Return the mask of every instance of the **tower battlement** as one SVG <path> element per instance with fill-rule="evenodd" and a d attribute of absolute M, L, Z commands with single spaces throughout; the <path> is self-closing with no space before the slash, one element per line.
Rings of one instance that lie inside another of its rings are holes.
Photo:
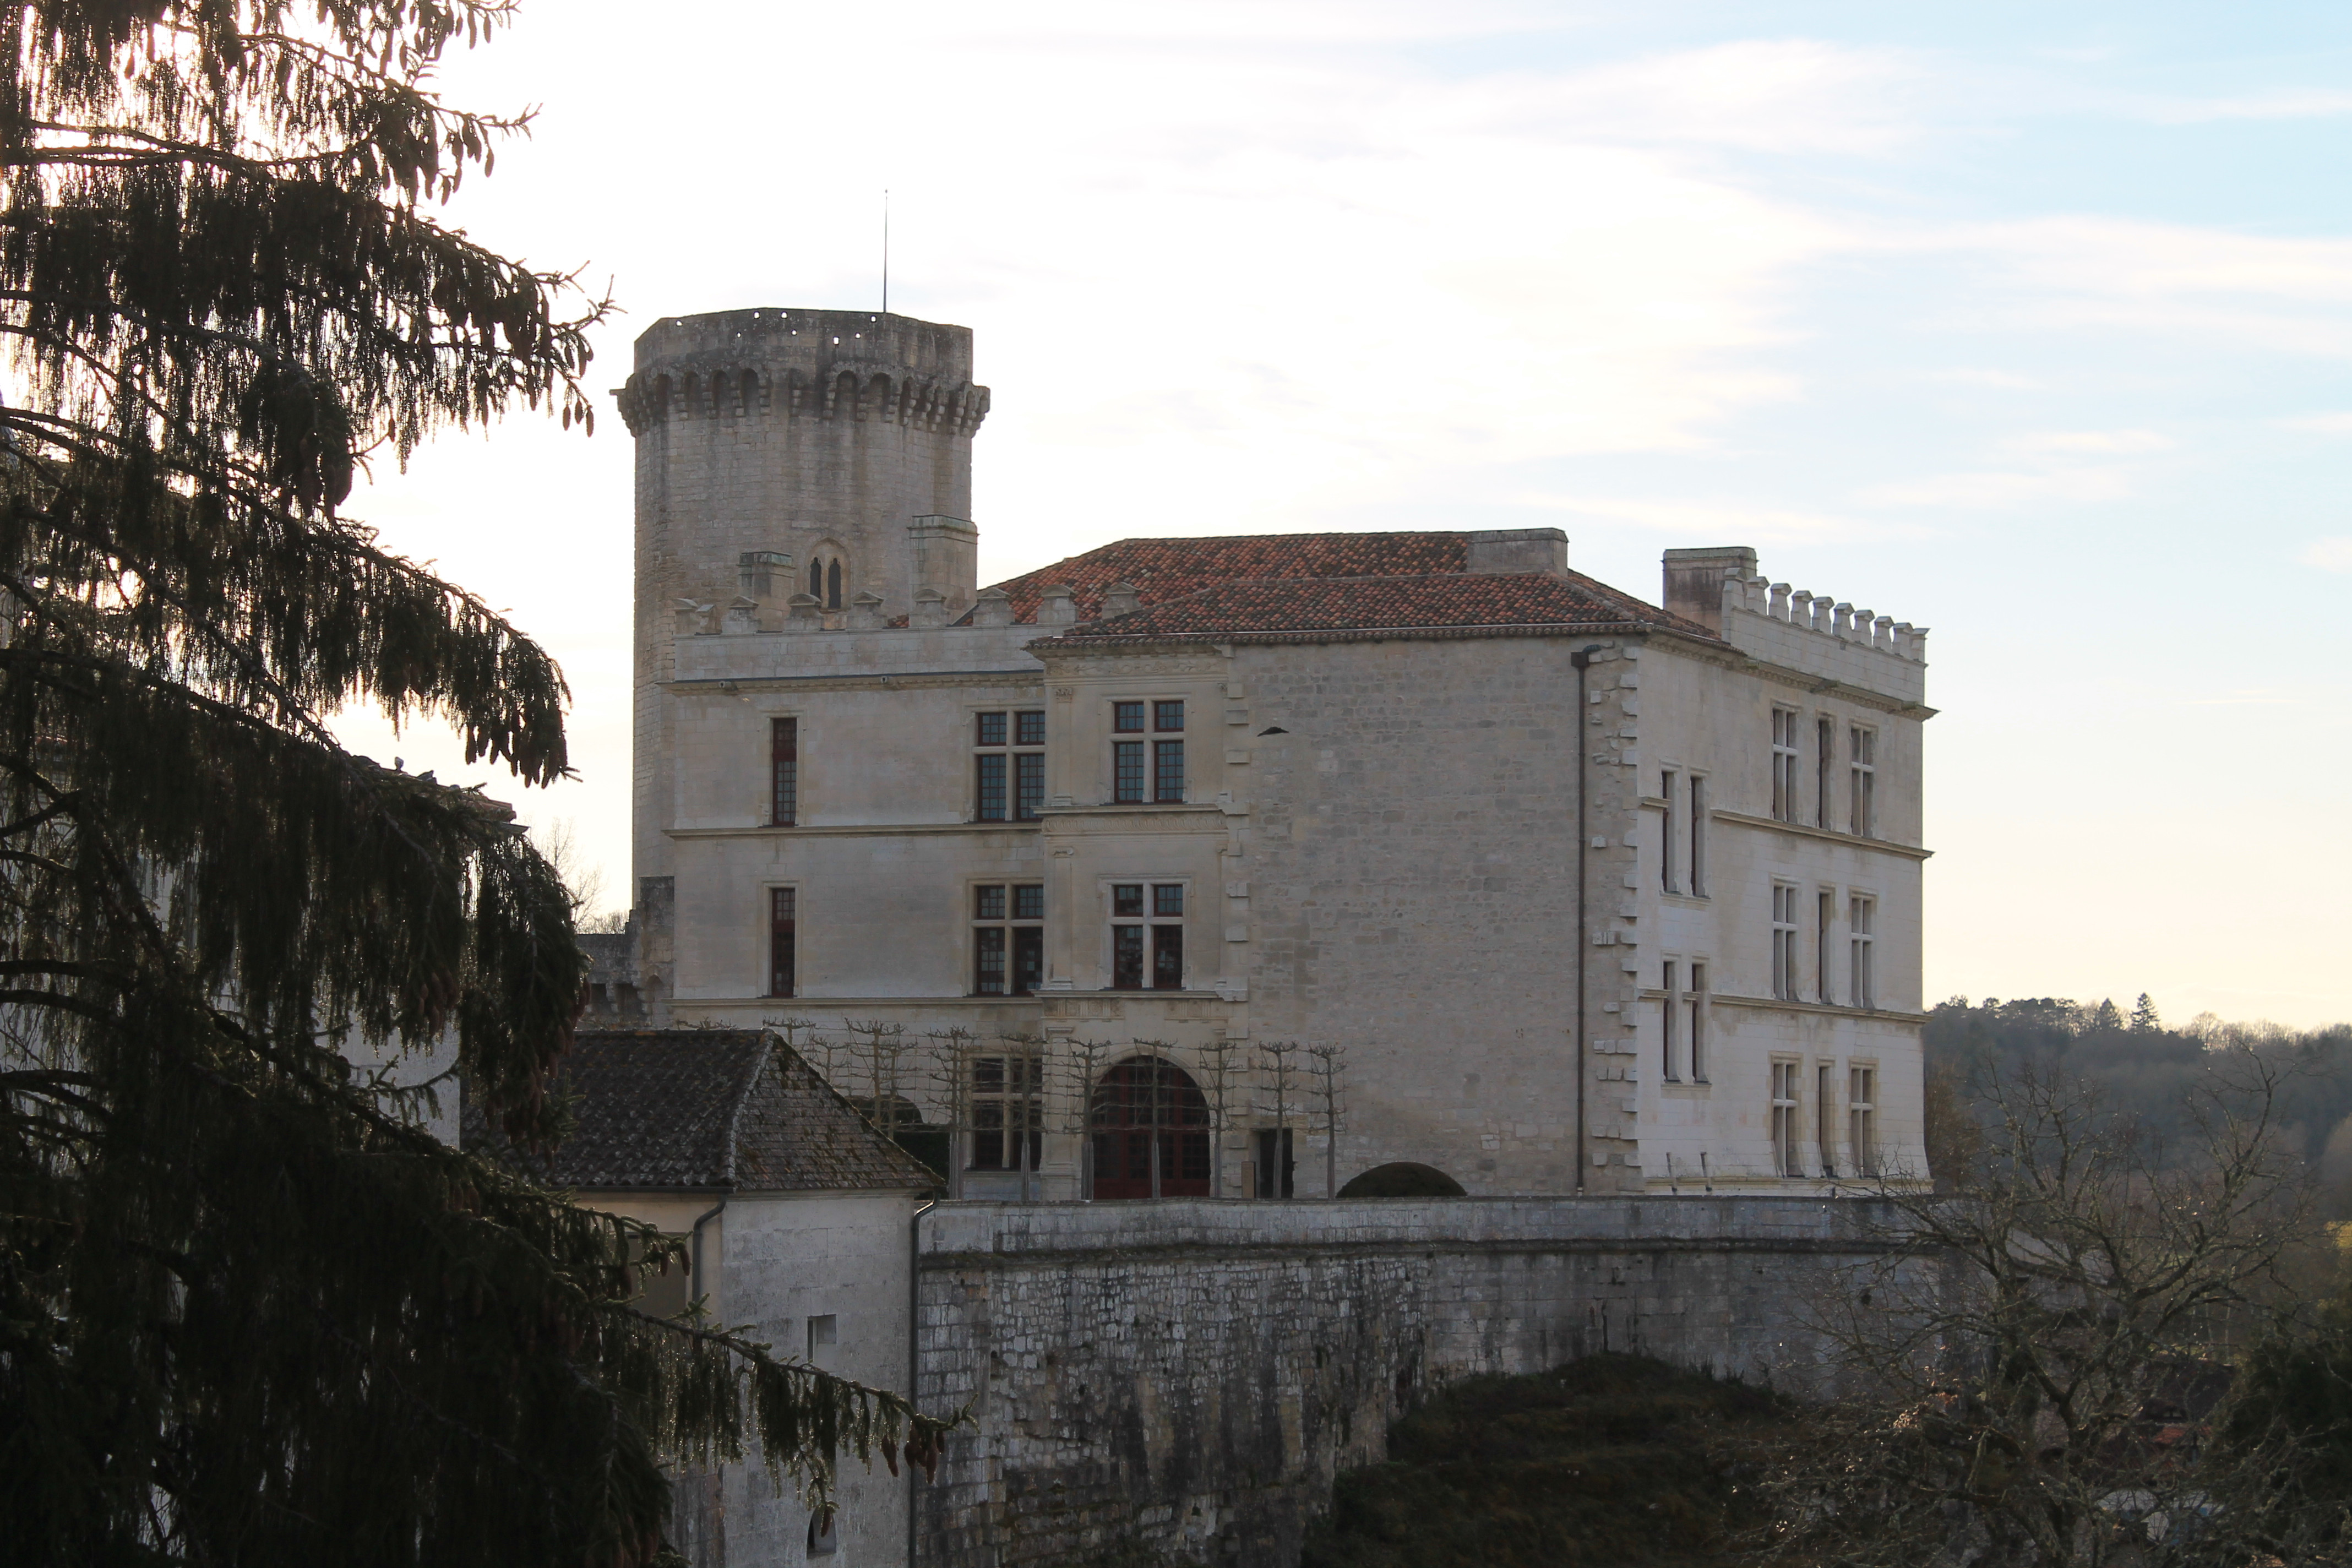
<path fill-rule="evenodd" d="M 639 337 L 635 371 L 614 395 L 633 437 L 669 419 L 718 419 L 754 415 L 878 420 L 969 437 L 989 412 L 990 390 L 971 382 L 971 333 L 965 328 L 884 313 L 758 309 L 663 320 Z"/>

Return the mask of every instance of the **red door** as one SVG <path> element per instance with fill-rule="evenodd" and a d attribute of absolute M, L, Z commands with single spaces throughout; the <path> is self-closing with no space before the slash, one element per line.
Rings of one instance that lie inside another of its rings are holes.
<path fill-rule="evenodd" d="M 1191 1077 L 1173 1064 L 1156 1058 L 1136 1058 L 1112 1067 L 1098 1082 L 1092 1102 L 1093 1194 L 1097 1200 L 1210 1195 L 1209 1113 L 1203 1095 Z"/>

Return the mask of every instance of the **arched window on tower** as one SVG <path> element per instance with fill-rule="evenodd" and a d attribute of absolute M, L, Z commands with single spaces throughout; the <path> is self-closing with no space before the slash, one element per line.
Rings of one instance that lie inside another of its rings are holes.
<path fill-rule="evenodd" d="M 807 592 L 809 596 L 822 603 L 824 596 L 823 563 L 813 559 L 809 564 Z"/>
<path fill-rule="evenodd" d="M 825 609 L 837 611 L 843 607 L 842 590 L 842 569 L 840 561 L 836 559 L 829 563 L 826 569 L 826 592 L 824 597 Z"/>
<path fill-rule="evenodd" d="M 1109 1199 L 1211 1195 L 1210 1118 L 1205 1097 L 1191 1076 L 1174 1064 L 1154 1057 L 1136 1057 L 1108 1068 L 1093 1091 L 1090 1119 L 1094 1198 Z"/>

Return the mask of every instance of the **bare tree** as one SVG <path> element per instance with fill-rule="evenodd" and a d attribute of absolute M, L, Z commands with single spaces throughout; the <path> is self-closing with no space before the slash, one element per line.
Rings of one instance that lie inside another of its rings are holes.
<path fill-rule="evenodd" d="M 1211 1168 L 1211 1195 L 1220 1198 L 1226 1196 L 1223 1178 L 1223 1142 L 1232 1123 L 1232 1099 L 1239 1041 L 1221 1036 L 1210 1043 L 1196 1048 L 1210 1113 Z"/>
<path fill-rule="evenodd" d="M 1066 1042 L 1065 1069 L 1069 1089 L 1070 1127 L 1079 1139 L 1079 1193 L 1082 1198 L 1092 1199 L 1094 1187 L 1096 1097 L 1099 1088 L 1098 1076 L 1113 1047 L 1110 1041 L 1089 1038 L 1073 1038 Z"/>
<path fill-rule="evenodd" d="M 2230 1382 L 2226 1356 L 2254 1324 L 2256 1303 L 2299 1227 L 2302 1189 L 2273 1133 L 2281 1078 L 2273 1065 L 2241 1052 L 2198 1098 L 2198 1148 L 2172 1152 L 2107 1117 L 2070 1080 L 2031 1069 L 1989 1085 L 1992 1121 L 1975 1169 L 1950 1173 L 1958 1192 L 1943 1197 L 1890 1178 L 1880 1184 L 1894 1247 L 1813 1310 L 1811 1326 L 1836 1348 L 1850 1389 L 1777 1476 L 1778 1549 L 1791 1560 L 1872 1566 L 1943 1563 L 2070 1568 L 2179 1563 L 2296 1563 L 2314 1524 L 2283 1511 L 2274 1480 L 2292 1456 L 2269 1436 L 2225 1445 L 2211 1438 Z"/>
<path fill-rule="evenodd" d="M 929 1088 L 932 1099 L 942 1110 L 945 1125 L 945 1165 L 950 1197 L 963 1197 L 965 1171 L 968 1161 L 967 1137 L 973 1125 L 972 1099 L 973 1061 L 978 1052 L 978 1041 L 970 1030 L 959 1026 L 928 1032 L 923 1037 L 923 1050 L 913 1075 Z"/>
<path fill-rule="evenodd" d="M 1280 1163 L 1268 1184 L 1272 1196 L 1286 1196 L 1281 1169 L 1295 1163 L 1290 1158 L 1290 1121 L 1300 1106 L 1299 1047 L 1296 1041 L 1261 1042 L 1257 1048 L 1261 1070 L 1261 1114 L 1269 1117 L 1274 1130 L 1274 1158 Z"/>
<path fill-rule="evenodd" d="M 1031 1202 L 1045 1118 L 1047 1042 L 1042 1036 L 1003 1034 L 997 1041 L 1003 1051 L 1003 1122 L 1008 1155 L 1018 1174 L 1020 1202 Z"/>
<path fill-rule="evenodd" d="M 609 923 L 625 919 L 604 909 L 605 879 L 603 866 L 591 858 L 579 836 L 575 820 L 561 816 L 530 830 L 531 837 L 543 858 L 554 868 L 570 901 L 576 929 L 583 931 L 618 931 L 620 923 Z"/>
<path fill-rule="evenodd" d="M 1337 1197 L 1336 1157 L 1338 1133 L 1343 1121 L 1341 1079 L 1347 1068 L 1345 1046 L 1327 1041 L 1307 1047 L 1313 1094 L 1319 1105 L 1326 1144 L 1327 1201 Z"/>

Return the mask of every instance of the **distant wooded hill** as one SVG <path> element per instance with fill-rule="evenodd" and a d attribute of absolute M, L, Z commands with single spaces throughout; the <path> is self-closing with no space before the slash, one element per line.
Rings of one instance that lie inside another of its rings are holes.
<path fill-rule="evenodd" d="M 2283 1140 L 2319 1171 L 2331 1218 L 2352 1215 L 2352 1024 L 2300 1031 L 2265 1024 L 2230 1024 L 2206 1013 L 2183 1028 L 2167 1028 L 2145 994 L 2128 1013 L 2109 1000 L 2089 1005 L 2059 998 L 1950 1000 L 1933 1008 L 1925 1036 L 1929 1073 L 1945 1073 L 1964 1089 L 1980 1089 L 1988 1071 L 2011 1072 L 2029 1064 L 2054 1068 L 2088 1086 L 2104 1113 L 2127 1121 L 2166 1144 L 2186 1148 L 2196 1143 L 2188 1108 L 2217 1071 L 2228 1077 L 2228 1052 L 2249 1052 L 2296 1071 L 2280 1101 Z"/>

